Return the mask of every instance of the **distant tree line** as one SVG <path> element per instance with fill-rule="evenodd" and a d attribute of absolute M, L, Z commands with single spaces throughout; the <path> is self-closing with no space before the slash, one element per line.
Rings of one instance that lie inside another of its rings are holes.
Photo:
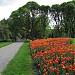
<path fill-rule="evenodd" d="M 73 0 L 74 1 L 65 2 L 59 5 L 60 4 L 52 5 L 51 9 L 52 11 L 51 12 L 51 16 L 53 20 L 54 20 L 56 24 L 54 25 L 54 29 L 52 31 L 53 37 L 73 37 L 71 38 L 75 37 L 75 1 Z"/>
<path fill-rule="evenodd" d="M 3 40 L 9 40 L 11 39 L 15 41 L 18 39 L 16 38 L 22 38 L 31 39 L 31 40 L 44 38 L 51 37 L 75 37 L 75 1 L 73 0 L 74 1 L 65 2 L 59 5 L 60 4 L 55 4 L 50 7 L 50 6 L 41 5 L 41 6 L 37 3 L 33 1 L 26 3 L 26 4 L 15 11 L 12 12 L 10 16 L 7 20 L 4 19 L 0 21 L 0 41 Z M 52 30 L 50 26 L 51 21 L 54 21 L 54 24 Z"/>

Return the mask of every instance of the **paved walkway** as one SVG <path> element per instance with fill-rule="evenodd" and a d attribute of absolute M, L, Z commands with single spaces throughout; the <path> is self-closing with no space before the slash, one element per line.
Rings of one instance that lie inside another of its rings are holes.
<path fill-rule="evenodd" d="M 11 44 L 7 46 L 0 48 L 0 75 L 1 75 L 1 73 L 6 66 L 9 62 L 15 55 L 21 46 L 22 46 L 23 42 L 17 42 L 12 44 Z"/>

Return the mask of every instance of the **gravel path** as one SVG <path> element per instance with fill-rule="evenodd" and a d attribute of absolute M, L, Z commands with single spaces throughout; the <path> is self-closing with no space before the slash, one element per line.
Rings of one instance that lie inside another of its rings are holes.
<path fill-rule="evenodd" d="M 21 46 L 22 46 L 23 42 L 17 42 L 12 44 L 11 44 L 7 46 L 0 48 L 0 75 L 1 75 L 1 73 L 6 66 L 9 62 L 15 55 Z"/>

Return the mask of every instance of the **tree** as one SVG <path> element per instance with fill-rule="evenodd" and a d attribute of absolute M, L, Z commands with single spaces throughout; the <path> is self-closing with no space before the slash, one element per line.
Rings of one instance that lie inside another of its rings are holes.
<path fill-rule="evenodd" d="M 7 22 L 8 21 L 4 19 L 0 21 L 0 41 L 8 41 L 6 40 L 10 39 L 11 32 L 9 30 L 9 26 Z"/>
<path fill-rule="evenodd" d="M 31 18 L 31 39 L 34 40 L 35 38 L 35 19 L 38 13 L 39 8 L 39 4 L 36 3 L 36 2 L 30 1 L 32 2 L 29 2 L 24 6 L 29 9 Z"/>
<path fill-rule="evenodd" d="M 46 27 L 49 25 L 49 19 L 48 15 L 49 15 L 50 6 L 47 6 L 44 5 L 40 6 L 40 13 L 39 13 L 41 17 L 42 27 L 42 31 L 43 29 L 41 36 L 42 34 L 42 38 L 46 37 L 45 36 Z"/>
<path fill-rule="evenodd" d="M 28 38 L 27 37 L 31 39 L 32 40 L 40 38 L 48 37 L 49 33 L 52 37 L 63 37 L 61 36 L 65 37 L 63 36 L 68 37 L 73 37 L 75 36 L 74 32 L 75 34 L 75 28 L 74 30 L 75 24 L 75 1 L 73 1 L 65 2 L 60 5 L 58 4 L 52 5 L 51 9 L 50 6 L 41 5 L 41 6 L 35 2 L 31 1 L 32 2 L 25 3 L 27 4 L 21 7 L 17 10 L 13 12 L 12 13 L 9 19 L 8 20 L 9 28 L 12 34 L 12 38 L 15 39 L 16 42 L 16 38 L 21 36 L 21 38 L 26 38 L 24 37 Z M 50 18 L 54 21 L 55 25 L 54 24 L 54 29 L 52 29 L 52 30 L 48 28 L 49 26 L 50 20 L 49 20 Z M 45 34 L 48 32 L 48 35 Z M 50 34 L 49 32 L 50 30 Z"/>
<path fill-rule="evenodd" d="M 52 5 L 51 10 L 51 14 L 52 18 L 56 24 L 54 26 L 57 30 L 57 36 L 60 37 L 61 35 L 60 28 L 60 24 L 62 21 L 62 11 L 60 9 L 60 5 L 58 4 L 54 4 L 56 5 Z"/>
<path fill-rule="evenodd" d="M 27 10 L 27 8 L 23 8 L 23 7 L 20 8 L 19 9 L 13 12 L 12 13 L 9 19 L 9 24 L 10 25 L 9 28 L 12 33 L 12 37 L 16 41 L 18 36 L 19 37 L 18 35 L 21 35 L 22 37 L 25 36 L 26 34 L 20 34 L 21 33 L 21 30 L 22 28 L 25 28 L 25 31 L 23 30 L 24 32 L 23 33 L 28 31 L 26 31 L 26 27 L 28 29 L 30 26 L 29 26 L 30 24 L 27 24 L 31 22 L 28 22 L 29 21 L 29 11 Z M 27 20 L 28 20 L 28 21 Z"/>
<path fill-rule="evenodd" d="M 64 32 L 65 32 L 67 37 L 74 37 L 74 31 L 75 33 L 74 27 L 75 27 L 74 23 L 75 15 L 74 16 L 75 12 L 75 6 L 73 2 L 71 1 L 66 3 L 61 4 L 62 8 L 63 18 L 63 22 Z"/>

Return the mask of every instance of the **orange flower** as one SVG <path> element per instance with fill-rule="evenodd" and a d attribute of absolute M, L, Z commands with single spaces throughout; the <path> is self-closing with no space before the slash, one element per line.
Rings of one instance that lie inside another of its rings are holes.
<path fill-rule="evenodd" d="M 43 72 L 46 72 L 47 70 L 45 68 Z"/>
<path fill-rule="evenodd" d="M 37 65 L 40 66 L 40 64 Z"/>
<path fill-rule="evenodd" d="M 71 40 L 70 38 L 46 38 L 48 39 L 35 40 L 30 42 L 30 46 L 32 53 L 31 51 L 33 59 L 33 61 L 35 57 L 35 62 L 39 62 L 40 64 L 37 65 L 44 68 L 43 72 L 45 73 L 41 73 L 44 75 L 48 75 L 49 70 L 48 72 L 47 69 L 48 71 L 48 67 L 50 67 L 50 71 L 55 72 L 56 72 L 56 75 L 59 75 L 60 73 L 60 72 L 59 68 L 55 68 L 54 64 L 55 65 L 56 64 L 62 68 L 61 70 L 65 69 L 69 71 L 72 71 L 72 69 L 75 73 L 75 61 L 72 63 L 68 61 L 71 61 L 72 59 L 75 60 L 73 57 L 75 56 L 75 49 L 74 51 L 75 47 L 74 45 L 72 45 L 65 43 Z M 65 67 L 66 62 L 66 60 L 68 64 L 68 62 L 72 65 L 66 66 Z M 69 53 L 68 57 L 67 54 L 67 53 Z M 41 69 L 40 71 L 42 72 Z M 65 74 L 67 74 L 66 72 Z M 33 50 L 35 51 L 32 51 Z"/>
<path fill-rule="evenodd" d="M 69 67 L 70 66 L 65 66 L 65 70 L 66 68 L 68 71 Z"/>
<path fill-rule="evenodd" d="M 50 67 L 50 71 L 54 72 L 55 70 L 55 68 L 54 67 Z"/>

